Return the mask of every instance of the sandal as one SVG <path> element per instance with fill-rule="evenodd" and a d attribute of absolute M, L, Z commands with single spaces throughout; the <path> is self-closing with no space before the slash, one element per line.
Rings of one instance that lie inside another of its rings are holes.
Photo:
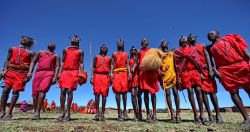
<path fill-rule="evenodd" d="M 40 120 L 40 116 L 39 115 L 35 115 L 30 119 L 33 120 Z"/>
<path fill-rule="evenodd" d="M 146 122 L 150 123 L 153 122 L 153 121 L 150 115 L 147 115 L 147 117 Z"/>
<path fill-rule="evenodd" d="M 129 119 L 128 118 L 127 112 L 123 112 L 123 119 L 125 120 Z"/>
<path fill-rule="evenodd" d="M 194 123 L 197 124 L 201 124 L 201 122 L 200 118 L 196 118 L 198 117 L 194 118 Z"/>
<path fill-rule="evenodd" d="M 172 117 L 171 116 L 170 123 L 176 123 L 176 119 Z"/>
<path fill-rule="evenodd" d="M 182 121 L 180 116 L 176 116 L 176 123 L 181 123 Z"/>
<path fill-rule="evenodd" d="M 204 125 L 208 125 L 208 120 L 204 117 L 200 117 L 201 123 Z"/>
<path fill-rule="evenodd" d="M 105 119 L 104 114 L 100 114 L 100 116 L 99 120 L 101 121 L 105 121 Z"/>
<path fill-rule="evenodd" d="M 217 118 L 216 116 L 216 122 L 217 124 L 221 124 L 225 122 L 223 120 L 220 114 Z"/>
<path fill-rule="evenodd" d="M 63 119 L 62 121 L 65 122 L 70 121 L 70 115 L 66 115 Z"/>
<path fill-rule="evenodd" d="M 1 119 L 4 120 L 11 120 L 13 116 L 8 114 L 7 114 Z"/>
<path fill-rule="evenodd" d="M 99 117 L 101 116 L 98 114 L 96 114 L 94 118 L 95 121 L 99 121 L 101 119 Z"/>
<path fill-rule="evenodd" d="M 138 120 L 141 121 L 142 119 L 142 113 L 139 113 L 138 116 Z"/>
<path fill-rule="evenodd" d="M 57 119 L 57 121 L 62 121 L 65 115 L 66 114 L 64 114 L 60 115 Z"/>
<path fill-rule="evenodd" d="M 6 114 L 2 115 L 0 117 L 1 120 L 5 115 Z"/>

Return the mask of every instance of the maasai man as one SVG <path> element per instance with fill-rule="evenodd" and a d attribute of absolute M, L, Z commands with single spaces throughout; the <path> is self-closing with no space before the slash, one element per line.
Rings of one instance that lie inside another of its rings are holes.
<path fill-rule="evenodd" d="M 178 90 L 176 86 L 176 74 L 174 64 L 174 51 L 172 50 L 168 50 L 168 44 L 166 40 L 163 40 L 160 45 L 161 49 L 164 54 L 162 60 L 162 65 L 160 69 L 160 71 L 162 75 L 161 87 L 162 87 L 165 93 L 167 103 L 171 114 L 171 118 L 170 122 L 175 123 L 179 123 L 181 122 L 180 113 L 180 101 L 178 93 Z M 170 89 L 172 89 L 173 94 L 174 94 L 176 109 L 176 115 L 174 118 L 174 113 L 172 107 L 172 105 Z"/>
<path fill-rule="evenodd" d="M 51 107 L 51 111 L 55 110 L 56 106 L 56 104 L 54 100 L 52 100 Z"/>
<path fill-rule="evenodd" d="M 25 112 L 28 110 L 28 105 L 26 101 L 25 100 L 21 103 L 20 110 L 20 111 Z"/>
<path fill-rule="evenodd" d="M 199 123 L 206 124 L 206 118 L 204 117 L 203 104 L 203 100 L 201 91 L 202 79 L 203 78 L 200 59 L 199 58 L 197 48 L 193 46 L 189 45 L 187 36 L 182 36 L 179 41 L 179 43 L 180 47 L 175 50 L 174 55 L 175 65 L 177 73 L 177 81 L 179 90 L 182 90 L 187 89 L 189 98 L 194 114 L 194 119 L 195 123 Z M 200 116 L 198 115 L 197 110 L 195 105 L 193 89 L 195 90 L 197 99 L 199 104 Z"/>
<path fill-rule="evenodd" d="M 206 109 L 208 113 L 209 118 L 209 122 L 212 123 L 214 120 L 218 123 L 223 123 L 222 117 L 221 116 L 219 110 L 218 102 L 216 94 L 217 90 L 217 86 L 215 81 L 213 77 L 214 77 L 213 67 L 212 67 L 209 55 L 207 51 L 205 46 L 202 44 L 196 44 L 196 36 L 192 34 L 191 33 L 188 37 L 188 40 L 191 45 L 196 47 L 198 52 L 199 57 L 201 61 L 201 66 L 204 76 L 205 79 L 203 80 L 201 88 L 202 88 L 202 93 L 203 99 Z M 216 114 L 216 119 L 214 119 L 214 118 L 210 109 L 209 103 L 208 101 L 207 94 L 209 94 L 215 110 Z"/>
<path fill-rule="evenodd" d="M 138 57 L 139 75 L 139 85 L 141 90 L 144 94 L 144 100 L 146 108 L 147 117 L 146 121 L 149 122 L 155 122 L 157 121 L 156 110 L 156 92 L 160 91 L 159 90 L 158 83 L 158 78 L 159 74 L 158 71 L 145 71 L 141 69 L 141 64 L 143 60 L 145 55 L 149 50 L 151 48 L 148 48 L 148 40 L 144 38 L 141 42 L 141 45 L 142 47 L 138 53 Z M 150 114 L 149 105 L 149 93 L 151 94 L 151 98 L 153 110 L 153 113 L 152 117 Z"/>
<path fill-rule="evenodd" d="M 29 81 L 32 76 L 31 72 L 28 75 L 30 64 L 35 54 L 31 49 L 35 41 L 31 38 L 30 37 L 22 36 L 20 40 L 20 45 L 16 47 L 13 47 L 9 49 L 7 58 L 5 61 L 4 67 L 2 72 L 2 76 L 5 78 L 4 83 L 5 83 L 5 87 L 3 89 L 1 99 L 1 110 L 0 119 L 2 119 L 7 120 L 12 118 L 12 112 L 17 100 L 18 100 L 20 91 L 24 91 L 26 83 Z M 7 113 L 5 113 L 6 107 L 6 105 L 11 89 L 13 89 L 11 102 Z"/>
<path fill-rule="evenodd" d="M 75 114 L 77 110 L 77 107 L 76 103 L 72 103 L 71 111 L 72 110 Z"/>
<path fill-rule="evenodd" d="M 95 98 L 96 115 L 94 119 L 98 121 L 101 120 L 102 122 L 105 118 L 104 116 L 106 103 L 106 99 L 108 95 L 109 89 L 110 84 L 111 86 L 110 74 L 111 62 L 111 58 L 108 56 L 107 55 L 108 49 L 106 45 L 104 43 L 100 48 L 100 54 L 95 56 L 91 70 L 91 72 L 90 81 L 93 86 L 93 87 Z M 102 97 L 102 110 L 100 114 L 99 110 L 100 94 Z M 90 101 L 93 102 L 93 101 L 94 100 Z M 89 101 L 88 105 L 90 103 Z"/>
<path fill-rule="evenodd" d="M 84 72 L 84 67 L 83 63 L 84 53 L 83 51 L 79 49 L 79 39 L 77 35 L 73 35 L 71 40 L 71 44 L 69 47 L 64 49 L 63 52 L 62 62 L 59 74 L 59 86 L 61 89 L 61 95 L 60 99 L 61 107 L 61 114 L 58 118 L 58 121 L 69 121 L 70 119 L 70 113 L 71 109 L 70 108 L 72 103 L 73 95 L 73 90 L 74 92 L 77 88 L 77 86 L 78 84 L 83 85 L 79 82 L 78 78 L 80 74 Z M 67 112 L 65 116 L 65 114 L 64 107 L 65 109 L 66 94 L 68 94 L 67 105 Z"/>
<path fill-rule="evenodd" d="M 35 56 L 31 63 L 29 73 L 27 74 L 31 74 L 37 62 L 38 62 L 38 65 L 34 77 L 32 85 L 32 94 L 33 100 L 34 114 L 32 118 L 30 119 L 35 120 L 39 120 L 40 118 L 40 112 L 42 104 L 47 92 L 48 92 L 51 85 L 56 83 L 58 73 L 60 65 L 60 60 L 59 55 L 54 52 L 55 48 L 56 48 L 54 43 L 49 43 L 48 45 L 48 49 L 44 51 L 39 51 Z"/>
<path fill-rule="evenodd" d="M 239 35 L 235 34 L 229 34 L 225 36 L 220 38 L 220 33 L 216 31 L 212 31 L 208 33 L 208 40 L 212 42 L 212 45 L 208 47 L 214 59 L 216 66 L 217 71 L 218 69 L 217 76 L 219 77 L 220 81 L 224 87 L 231 95 L 231 97 L 234 103 L 241 113 L 244 119 L 243 125 L 244 124 L 250 124 L 250 120 L 247 113 L 245 109 L 242 101 L 238 93 L 239 92 L 239 88 L 243 88 L 248 94 L 250 98 L 250 66 L 249 62 L 250 58 L 250 54 L 247 49 L 248 49 L 248 46 L 244 39 Z"/>
<path fill-rule="evenodd" d="M 127 54 L 124 50 L 124 41 L 120 39 L 117 43 L 117 51 L 112 54 L 111 63 L 111 73 L 112 89 L 113 91 L 116 95 L 116 101 L 118 109 L 118 120 L 120 121 L 128 119 L 126 105 L 127 99 L 128 85 L 128 81 L 130 76 L 130 72 L 129 64 L 128 52 Z M 123 113 L 121 113 L 120 102 L 120 95 L 122 95 L 123 105 L 124 106 Z"/>
<path fill-rule="evenodd" d="M 141 92 L 139 88 L 138 73 L 138 57 L 137 50 L 136 48 L 132 46 L 132 48 L 130 50 L 130 57 L 129 61 L 130 69 L 130 74 L 131 76 L 129 82 L 129 88 L 131 92 L 131 96 L 132 102 L 134 113 L 134 119 L 135 121 L 142 120 L 142 103 Z M 138 107 L 137 104 L 137 99 L 138 101 Z"/>
<path fill-rule="evenodd" d="M 48 104 L 48 103 L 47 99 L 44 99 L 43 102 L 43 112 L 46 111 Z M 34 111 L 35 113 L 35 108 Z"/>

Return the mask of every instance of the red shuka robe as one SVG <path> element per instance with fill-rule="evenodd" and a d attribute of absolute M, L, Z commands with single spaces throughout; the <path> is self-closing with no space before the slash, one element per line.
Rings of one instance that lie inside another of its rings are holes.
<path fill-rule="evenodd" d="M 217 91 L 217 86 L 215 80 L 210 78 L 209 73 L 209 71 L 207 63 L 205 56 L 205 53 L 204 48 L 205 48 L 203 44 L 198 44 L 194 46 L 197 48 L 199 57 L 201 61 L 200 60 L 202 68 L 204 77 L 206 78 L 203 80 L 201 88 L 205 91 L 208 92 L 216 93 Z"/>
<path fill-rule="evenodd" d="M 107 56 L 97 55 L 96 58 L 96 63 L 94 67 L 93 84 L 94 94 L 97 95 L 108 96 L 110 81 L 110 77 L 109 72 L 110 70 L 111 58 Z"/>
<path fill-rule="evenodd" d="M 137 69 L 136 67 L 134 72 L 131 71 L 135 64 L 135 59 L 134 58 L 130 58 L 129 62 L 130 68 L 130 74 L 131 72 L 130 76 L 131 75 L 129 83 L 129 88 L 130 90 L 134 88 L 139 86 L 138 77 L 138 67 Z"/>
<path fill-rule="evenodd" d="M 114 71 L 113 73 L 114 75 L 112 89 L 114 93 L 124 93 L 128 92 L 128 71 L 127 66 L 128 54 L 126 52 L 122 51 L 117 51 L 116 53 L 115 51 L 113 55 L 114 59 Z"/>
<path fill-rule="evenodd" d="M 202 84 L 201 78 L 199 73 L 198 68 L 201 68 L 201 64 L 196 47 L 188 45 L 184 47 L 180 47 L 176 49 L 174 55 L 175 65 L 177 72 L 177 79 L 181 78 L 181 83 L 180 85 L 178 81 L 179 89 L 180 90 L 184 90 L 184 89 L 192 87 L 194 85 L 201 86 Z"/>
<path fill-rule="evenodd" d="M 214 58 L 215 64 L 216 62 L 217 69 L 221 75 L 222 76 L 220 81 L 226 90 L 230 92 L 237 92 L 237 90 L 241 87 L 246 89 L 250 89 L 250 68 L 249 59 L 244 55 L 243 50 L 247 50 L 248 46 L 242 37 L 238 35 L 234 34 L 230 34 L 223 37 L 217 42 L 213 44 L 210 50 Z"/>
<path fill-rule="evenodd" d="M 157 71 L 139 71 L 139 81 L 140 89 L 143 91 L 147 91 L 151 93 L 149 94 L 154 94 L 159 91 L 158 81 L 159 77 L 159 72 Z M 147 49 L 141 49 L 138 54 L 138 61 L 139 63 L 138 62 L 139 68 L 145 55 L 149 49 L 150 48 L 145 48 Z"/>
<path fill-rule="evenodd" d="M 37 69 L 36 70 L 32 84 L 32 96 L 37 96 L 39 92 L 48 92 L 49 88 L 50 88 L 53 77 L 54 77 L 55 69 L 56 62 L 54 53 L 49 51 L 42 51 L 39 56 Z"/>
<path fill-rule="evenodd" d="M 29 52 L 19 46 L 12 49 L 12 55 L 9 62 L 8 70 L 6 74 L 5 81 L 6 88 L 11 88 L 16 91 L 24 91 L 25 85 L 25 84 L 23 81 L 25 78 L 29 70 L 30 65 L 32 57 L 31 56 Z"/>
<path fill-rule="evenodd" d="M 61 75 L 59 81 L 59 87 L 62 88 L 66 88 L 76 90 L 78 82 L 79 66 L 80 58 L 81 54 L 79 49 L 75 47 L 70 47 L 66 49 L 65 58 Z"/>

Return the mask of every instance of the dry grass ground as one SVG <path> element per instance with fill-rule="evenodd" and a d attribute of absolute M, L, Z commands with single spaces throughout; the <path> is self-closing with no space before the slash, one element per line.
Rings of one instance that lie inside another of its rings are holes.
<path fill-rule="evenodd" d="M 94 115 L 82 114 L 77 113 L 77 114 L 72 113 L 72 120 L 68 122 L 64 123 L 59 122 L 55 120 L 60 113 L 42 113 L 41 117 L 43 118 L 39 121 L 31 121 L 30 118 L 33 113 L 14 113 L 14 119 L 9 121 L 4 121 L 0 120 L 0 131 L 28 131 L 32 132 L 37 131 L 56 132 L 61 131 L 91 131 L 89 132 L 98 131 L 112 132 L 115 131 L 160 131 L 164 132 L 168 131 L 172 132 L 179 131 L 179 132 L 184 131 L 250 131 L 250 126 L 240 125 L 243 119 L 239 113 L 223 113 L 222 116 L 225 122 L 224 124 L 220 125 L 215 124 L 211 124 L 207 126 L 194 124 L 192 120 L 193 113 L 181 113 L 183 122 L 178 124 L 169 123 L 169 118 L 167 113 L 158 113 L 158 117 L 159 121 L 156 123 L 148 123 L 144 121 L 140 122 L 135 122 L 131 120 L 120 122 L 116 120 L 117 114 L 110 114 L 106 115 L 106 121 L 102 122 L 93 121 Z M 130 113 L 129 116 L 131 118 L 133 117 Z"/>

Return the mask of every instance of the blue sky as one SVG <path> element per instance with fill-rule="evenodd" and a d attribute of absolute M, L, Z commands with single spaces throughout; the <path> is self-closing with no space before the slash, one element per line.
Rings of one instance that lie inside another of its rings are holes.
<path fill-rule="evenodd" d="M 42 49 L 46 49 L 48 42 L 55 42 L 57 47 L 56 52 L 62 56 L 62 49 L 68 46 L 70 41 L 69 36 L 77 34 L 82 38 L 80 48 L 84 50 L 85 54 L 84 60 L 86 72 L 90 73 L 90 56 L 89 43 L 92 42 L 93 54 L 94 55 L 99 53 L 99 47 L 102 43 L 106 43 L 109 48 L 109 55 L 116 50 L 116 45 L 115 41 L 122 37 L 125 41 L 125 47 L 127 52 L 133 44 L 136 48 L 140 48 L 140 40 L 145 37 L 150 41 L 150 47 L 159 47 L 160 41 L 164 38 L 168 40 L 170 44 L 170 48 L 174 48 L 178 46 L 178 38 L 182 35 L 186 35 L 192 32 L 198 36 L 198 42 L 209 44 L 206 35 L 211 30 L 218 30 L 223 35 L 230 33 L 235 33 L 240 34 L 245 38 L 246 42 L 250 43 L 250 32 L 249 28 L 250 18 L 250 2 L 247 0 L 235 1 L 237 0 L 211 0 L 207 1 L 203 0 L 190 0 L 186 1 L 176 0 L 107 0 L 103 1 L 99 0 L 73 0 L 69 1 L 65 0 L 47 0 L 39 1 L 25 0 L 19 1 L 5 0 L 1 0 L 0 5 L 0 66 L 2 67 L 7 55 L 8 48 L 19 44 L 19 36 L 26 35 L 35 38 L 37 42 L 33 48 L 34 52 Z M 88 83 L 80 87 L 74 94 L 74 101 L 81 105 L 85 105 L 89 99 L 94 98 L 92 86 Z M 219 83 L 218 85 L 218 93 L 219 105 L 222 107 L 234 105 L 233 104 L 229 95 Z M 53 85 L 47 95 L 50 103 L 54 99 L 59 106 L 60 89 Z M 31 81 L 26 86 L 26 90 L 22 92 L 19 101 L 24 100 L 32 101 L 31 92 Z M 163 91 L 157 92 L 157 108 L 166 108 Z M 115 98 L 111 88 L 107 102 L 107 107 L 116 107 Z M 181 105 L 182 108 L 190 108 L 189 102 L 186 103 L 182 94 L 180 91 Z M 240 92 L 244 101 L 244 104 L 250 106 L 250 102 L 248 97 L 244 91 Z M 128 100 L 128 108 L 132 107 L 129 93 Z M 186 90 L 183 94 L 187 97 Z"/>

